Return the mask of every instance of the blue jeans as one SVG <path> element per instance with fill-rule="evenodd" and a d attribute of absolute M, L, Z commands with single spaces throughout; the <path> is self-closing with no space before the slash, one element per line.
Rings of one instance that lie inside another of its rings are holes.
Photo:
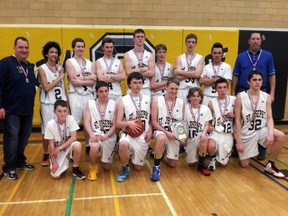
<path fill-rule="evenodd" d="M 3 138 L 4 160 L 4 164 L 2 167 L 3 171 L 9 171 L 14 170 L 18 167 L 21 167 L 21 165 L 25 164 L 26 158 L 24 151 L 31 133 L 32 127 L 32 122 L 33 116 L 22 116 L 10 115 L 6 115 L 2 122 L 3 130 Z"/>

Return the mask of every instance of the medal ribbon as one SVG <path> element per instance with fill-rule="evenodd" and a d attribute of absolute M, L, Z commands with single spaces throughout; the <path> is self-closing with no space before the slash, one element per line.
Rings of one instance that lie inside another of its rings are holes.
<path fill-rule="evenodd" d="M 107 74 L 111 73 L 112 72 L 111 69 L 114 62 L 114 58 L 112 58 L 109 67 L 108 64 L 105 58 L 103 56 L 103 59 L 107 69 Z"/>
<path fill-rule="evenodd" d="M 164 98 L 166 107 L 167 113 L 170 119 L 171 122 L 172 120 L 173 116 L 173 112 L 175 105 L 176 101 L 176 97 L 172 102 L 171 109 L 169 109 L 168 101 L 166 97 L 166 95 Z"/>
<path fill-rule="evenodd" d="M 140 94 L 139 97 L 139 109 L 133 98 L 131 92 L 129 95 L 134 106 L 136 110 L 137 119 L 138 118 L 140 118 L 141 106 L 142 98 Z"/>
<path fill-rule="evenodd" d="M 62 143 L 63 145 L 66 141 L 66 122 L 65 120 L 64 127 L 63 135 L 62 133 L 59 122 L 55 119 L 57 126 L 58 132 Z"/>
<path fill-rule="evenodd" d="M 248 90 L 247 93 L 250 101 L 251 107 L 252 113 L 253 111 L 252 118 L 253 122 L 255 119 L 255 112 L 257 108 L 259 101 L 260 97 L 258 93 L 257 100 L 257 101 L 254 107 L 253 105 L 252 98 L 250 93 Z"/>
<path fill-rule="evenodd" d="M 220 103 L 220 100 L 217 98 L 219 110 L 220 110 L 221 118 L 222 122 L 224 123 L 225 122 L 224 115 L 225 117 L 225 112 L 227 108 L 228 103 L 227 102 L 227 95 L 225 99 L 224 108 L 222 112 L 222 108 L 220 107 L 222 107 Z"/>
<path fill-rule="evenodd" d="M 158 62 L 156 62 L 156 66 L 160 72 L 161 78 L 162 81 L 163 79 L 166 66 L 166 61 L 163 68 L 163 70 L 161 70 L 160 65 L 159 66 Z"/>
<path fill-rule="evenodd" d="M 250 55 L 247 49 L 247 54 L 251 63 L 253 66 L 253 70 L 256 70 L 256 66 L 260 58 L 262 53 L 262 49 L 261 49 L 257 59 L 255 63 L 256 64 L 254 64 Z"/>
<path fill-rule="evenodd" d="M 96 107 L 100 115 L 101 120 L 100 124 L 100 128 L 102 131 L 103 127 L 103 124 L 106 112 L 106 111 L 108 104 L 108 100 L 106 104 L 103 112 L 101 112 L 101 107 L 99 102 L 98 99 L 97 99 L 95 103 L 96 103 Z"/>
<path fill-rule="evenodd" d="M 220 62 L 220 64 L 217 71 L 216 72 L 216 67 L 215 69 L 214 65 L 212 61 L 212 66 L 214 77 L 218 77 L 219 72 L 222 64 L 222 62 Z"/>
<path fill-rule="evenodd" d="M 76 61 L 78 64 L 81 70 L 82 75 L 84 76 L 84 74 L 86 69 L 85 65 L 86 67 L 86 60 L 83 58 L 81 58 L 81 63 L 74 57 L 76 60 Z M 84 61 L 84 65 L 83 63 Z"/>
<path fill-rule="evenodd" d="M 185 54 L 186 56 L 186 60 L 188 69 L 188 71 L 191 66 L 194 59 L 196 55 L 197 54 L 193 53 L 191 61 L 188 57 L 187 51 Z"/>
<path fill-rule="evenodd" d="M 198 110 L 195 114 L 195 115 L 194 115 L 192 106 L 190 104 L 189 106 L 190 110 L 193 120 L 193 121 L 197 123 L 197 127 L 198 126 L 200 118 L 200 108 L 201 106 L 198 107 Z M 197 120 L 196 122 L 196 114 L 198 113 Z"/>
<path fill-rule="evenodd" d="M 136 50 L 134 48 L 133 51 L 135 55 L 136 56 L 138 61 L 138 65 L 142 65 L 143 64 L 143 60 L 142 62 L 144 53 L 143 51 L 143 55 L 139 57 L 137 54 Z"/>
<path fill-rule="evenodd" d="M 26 67 L 26 71 L 20 62 L 16 57 L 17 56 L 13 55 L 17 61 L 19 65 L 20 66 L 22 71 L 23 71 L 24 74 L 27 82 L 27 79 L 29 82 L 28 77 L 29 70 L 28 72 L 28 66 L 27 61 L 25 61 Z"/>

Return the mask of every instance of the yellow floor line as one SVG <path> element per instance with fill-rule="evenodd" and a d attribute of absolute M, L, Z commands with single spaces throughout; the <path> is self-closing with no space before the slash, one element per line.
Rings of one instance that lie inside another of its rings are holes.
<path fill-rule="evenodd" d="M 113 199 L 114 203 L 115 213 L 116 216 L 121 216 L 119 204 L 119 201 L 117 195 L 116 184 L 115 177 L 111 168 L 110 173 L 110 177 L 112 189 L 112 193 L 114 197 L 115 196 Z"/>
<path fill-rule="evenodd" d="M 10 194 L 7 200 L 6 201 L 7 204 L 3 206 L 0 212 L 0 215 L 4 215 L 5 212 L 9 205 L 9 204 L 12 200 L 14 196 L 18 190 L 21 184 L 25 178 L 26 174 L 27 176 L 27 171 L 24 171 L 19 180 L 17 180 L 17 183 Z M 34 161 L 36 157 L 39 153 L 40 149 L 42 149 L 42 145 L 39 145 L 39 146 L 36 152 L 33 153 L 35 153 L 32 159 L 32 161 Z"/>

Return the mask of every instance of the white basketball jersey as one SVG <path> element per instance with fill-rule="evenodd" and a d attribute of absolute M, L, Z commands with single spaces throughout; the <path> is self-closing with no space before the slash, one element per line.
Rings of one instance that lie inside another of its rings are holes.
<path fill-rule="evenodd" d="M 80 128 L 74 118 L 70 115 L 68 115 L 66 119 L 66 125 L 64 124 L 60 126 L 58 124 L 56 118 L 53 119 L 48 122 L 45 132 L 44 138 L 49 140 L 53 139 L 54 141 L 55 147 L 57 147 L 63 144 L 63 141 L 60 136 L 65 137 L 66 142 L 71 136 L 71 132 L 76 131 Z"/>
<path fill-rule="evenodd" d="M 54 88 L 47 92 L 46 93 L 42 87 L 40 89 L 40 102 L 46 104 L 54 104 L 56 100 L 60 100 L 60 99 L 65 101 L 67 100 L 65 92 L 64 82 L 63 78 Z M 54 73 L 51 71 L 47 65 L 48 64 L 42 64 L 40 67 L 42 68 L 45 74 L 46 78 L 48 84 L 54 82 L 52 81 L 56 80 L 59 75 L 62 68 L 61 66 L 57 67 L 57 71 Z"/>
<path fill-rule="evenodd" d="M 97 100 L 88 100 L 91 117 L 91 122 L 92 129 L 94 134 L 104 134 L 110 130 L 110 129 L 113 125 L 113 120 L 115 117 L 115 102 L 112 100 L 108 100 L 106 109 L 102 120 L 101 118 L 101 114 L 100 114 L 96 104 L 97 102 Z M 116 134 L 115 133 L 111 136 L 114 140 L 116 138 Z"/>
<path fill-rule="evenodd" d="M 103 56 L 102 58 L 101 58 L 97 60 L 101 65 L 102 70 L 104 74 L 110 73 L 111 74 L 117 74 L 119 70 L 120 65 L 121 63 L 119 59 L 115 58 L 107 60 L 106 58 L 105 61 Z M 121 90 L 120 82 L 116 81 L 117 82 L 108 83 L 109 87 L 109 95 L 123 96 L 122 95 L 122 88 Z M 109 71 L 107 70 L 110 69 Z M 106 64 L 105 62 L 106 60 Z M 112 66 L 111 64 L 112 62 Z"/>
<path fill-rule="evenodd" d="M 84 59 L 86 63 L 85 67 L 83 69 L 82 67 L 75 58 L 71 58 L 67 60 L 72 63 L 72 64 L 74 68 L 76 75 L 80 77 L 87 76 L 91 75 L 92 63 L 90 60 L 86 59 Z M 94 92 L 94 86 L 73 86 L 71 82 L 69 81 L 68 90 L 69 88 L 69 93 L 77 92 L 78 94 L 85 95 L 90 94 Z M 69 80 L 69 78 L 67 79 Z"/>
<path fill-rule="evenodd" d="M 202 56 L 196 53 L 195 56 L 190 65 L 189 66 L 187 61 L 186 54 L 186 53 L 185 53 L 180 56 L 181 64 L 181 69 L 187 71 L 191 71 L 192 74 L 196 69 Z M 200 87 L 198 79 L 194 78 L 188 78 L 184 80 L 179 81 L 181 82 L 180 83 L 179 89 L 182 89 L 194 87 Z"/>
<path fill-rule="evenodd" d="M 156 83 L 159 83 L 167 81 L 170 76 L 171 78 L 171 73 L 173 68 L 171 64 L 167 62 L 165 62 L 166 64 L 164 70 L 161 72 L 159 67 L 158 67 L 156 62 L 155 66 L 154 79 Z M 167 90 L 161 90 L 163 91 L 153 92 L 152 91 L 152 96 L 161 95 L 165 95 L 166 91 Z M 162 73 L 163 71 L 163 75 Z"/>
<path fill-rule="evenodd" d="M 267 97 L 267 93 L 260 91 L 259 96 L 259 98 L 257 106 L 254 112 L 256 114 L 254 115 L 253 114 L 253 112 L 251 108 L 251 102 L 248 95 L 247 91 L 240 93 L 242 104 L 242 113 L 241 111 L 242 119 L 242 126 L 241 133 L 243 137 L 248 136 L 255 131 L 261 129 L 266 126 L 267 126 L 267 114 L 266 109 Z"/>
<path fill-rule="evenodd" d="M 185 110 L 184 119 L 185 120 L 188 122 L 189 132 L 189 138 L 194 138 L 198 136 L 203 130 L 206 122 L 212 120 L 213 118 L 210 109 L 205 105 L 200 105 L 200 107 L 195 115 L 195 119 L 194 119 L 190 109 L 190 104 L 186 104 L 185 106 Z"/>
<path fill-rule="evenodd" d="M 224 62 L 222 62 L 220 66 L 215 66 L 213 67 L 212 63 L 208 63 L 210 64 L 204 66 L 203 72 L 201 76 L 202 77 L 206 76 L 209 78 L 216 77 L 214 76 L 221 77 L 222 77 L 228 80 L 232 80 L 232 69 L 230 65 Z M 203 94 L 212 97 L 217 97 L 218 95 L 214 87 L 214 85 L 208 85 L 204 87 Z"/>
<path fill-rule="evenodd" d="M 141 107 L 140 113 L 141 114 L 137 115 L 137 111 L 132 100 L 130 96 L 130 94 L 126 94 L 122 99 L 123 103 L 125 119 L 128 121 L 128 120 L 133 119 L 140 118 L 144 124 L 144 133 L 139 137 L 144 140 L 144 138 L 146 134 L 149 129 L 150 115 L 150 97 L 146 95 L 142 94 L 141 95 L 141 103 L 140 101 Z"/>
<path fill-rule="evenodd" d="M 219 132 L 220 133 L 233 133 L 234 129 L 233 123 L 233 119 L 227 117 L 227 113 L 231 112 L 234 113 L 234 106 L 236 97 L 234 96 L 228 96 L 227 94 L 226 99 L 226 103 L 225 105 L 225 100 L 218 102 L 217 98 L 212 99 L 210 102 L 212 103 L 213 109 L 213 124 L 215 131 Z"/>
<path fill-rule="evenodd" d="M 169 110 L 167 108 L 165 101 L 165 96 L 160 96 L 157 98 L 158 102 L 158 122 L 165 130 L 169 131 L 169 126 L 171 121 L 183 120 L 183 100 L 179 98 L 176 98 L 176 101 L 174 107 L 171 114 L 172 119 L 171 120 L 169 113 L 168 115 Z"/>
<path fill-rule="evenodd" d="M 132 69 L 136 69 L 140 68 L 139 65 L 140 63 L 135 53 L 132 48 L 132 50 L 128 51 L 128 54 L 131 60 L 131 65 Z M 144 53 L 142 59 L 142 65 L 144 65 L 148 67 L 148 65 L 151 53 L 145 50 L 144 49 Z M 143 88 L 150 88 L 150 79 L 148 78 L 144 78 L 144 83 L 142 87 Z"/>

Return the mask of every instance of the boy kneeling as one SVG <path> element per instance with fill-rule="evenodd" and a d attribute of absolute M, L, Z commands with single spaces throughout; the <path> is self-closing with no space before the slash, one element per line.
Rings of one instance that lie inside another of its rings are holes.
<path fill-rule="evenodd" d="M 73 176 L 76 176 L 79 180 L 83 180 L 87 177 L 79 170 L 79 163 L 81 155 L 81 143 L 78 141 L 76 141 L 77 137 L 77 131 L 79 127 L 74 118 L 70 115 L 68 115 L 68 109 L 67 104 L 64 100 L 59 100 L 54 103 L 54 112 L 56 117 L 48 122 L 45 132 L 44 138 L 48 140 L 50 149 L 50 164 L 51 174 L 53 178 L 59 178 L 62 173 L 67 170 L 69 166 L 69 162 L 66 156 L 73 153 Z"/>

